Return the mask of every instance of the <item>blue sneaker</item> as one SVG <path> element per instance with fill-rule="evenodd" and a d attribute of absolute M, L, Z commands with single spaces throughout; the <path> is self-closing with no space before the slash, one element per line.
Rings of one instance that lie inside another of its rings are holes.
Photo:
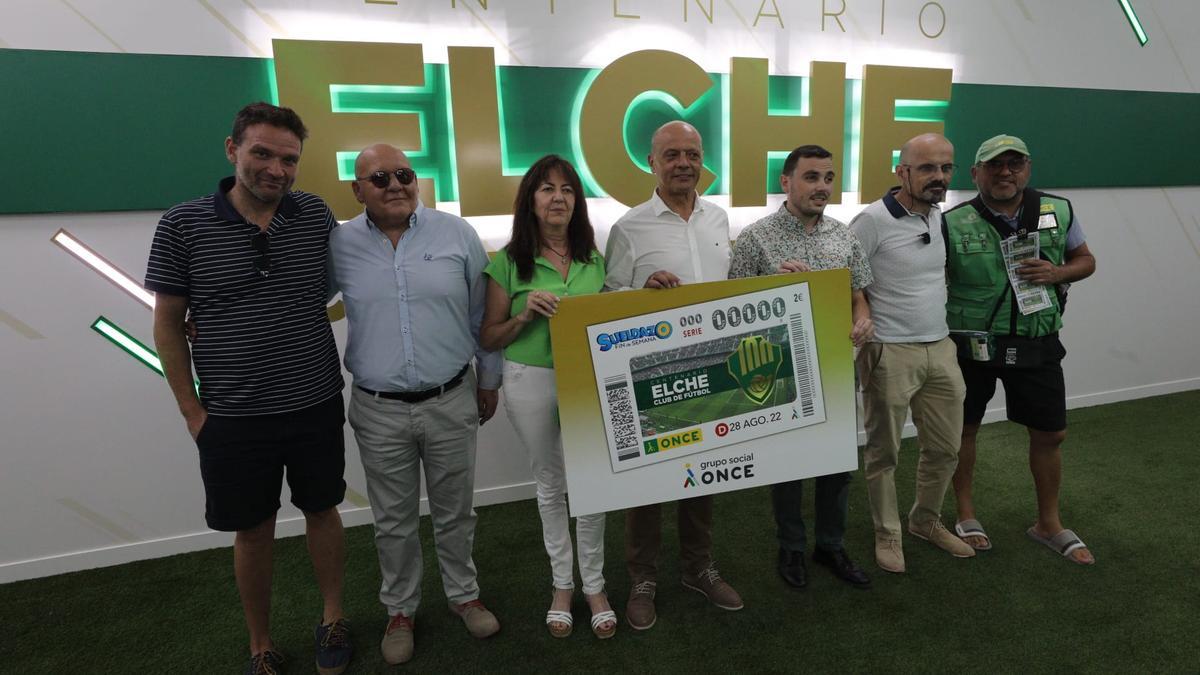
<path fill-rule="evenodd" d="M 282 667 L 284 660 L 283 654 L 273 649 L 268 649 L 252 656 L 246 668 L 246 675 L 279 675 L 283 672 Z"/>
<path fill-rule="evenodd" d="M 343 618 L 334 621 L 329 624 L 318 625 L 315 630 L 317 671 L 322 675 L 340 675 L 346 668 L 352 656 L 353 649 L 350 639 L 349 621 Z"/>

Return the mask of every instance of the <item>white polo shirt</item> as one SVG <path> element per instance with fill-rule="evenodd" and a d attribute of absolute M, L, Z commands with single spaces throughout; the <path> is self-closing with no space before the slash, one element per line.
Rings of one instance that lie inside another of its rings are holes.
<path fill-rule="evenodd" d="M 939 208 L 933 204 L 926 216 L 910 212 L 895 199 L 894 191 L 890 191 L 883 198 L 870 204 L 851 221 L 850 228 L 857 237 L 871 265 L 874 281 L 866 290 L 875 329 L 874 343 L 910 343 L 939 341 L 948 335 L 945 307 L 947 296 L 945 275 L 946 253 L 942 235 L 942 216 Z"/>
<path fill-rule="evenodd" d="M 686 221 L 668 207 L 655 190 L 648 201 L 633 207 L 613 225 L 610 231 L 605 252 L 606 274 L 605 288 L 609 290 L 640 289 L 654 271 L 665 270 L 678 276 L 683 284 L 727 279 L 730 259 L 729 224 L 727 215 L 722 208 L 696 195 L 694 208 L 690 218 Z"/>

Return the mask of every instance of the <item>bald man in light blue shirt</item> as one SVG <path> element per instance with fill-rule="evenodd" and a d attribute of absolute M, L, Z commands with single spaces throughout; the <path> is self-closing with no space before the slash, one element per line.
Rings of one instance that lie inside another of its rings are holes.
<path fill-rule="evenodd" d="M 462 618 L 471 636 L 484 639 L 500 630 L 498 620 L 481 604 L 472 553 L 475 516 L 472 505 L 477 426 L 495 414 L 502 362 L 501 353 L 482 350 L 477 344 L 487 285 L 481 273 L 489 260 L 475 230 L 462 219 L 420 205 L 415 172 L 402 152 L 385 144 L 364 149 L 356 162 L 354 193 L 366 211 L 335 229 L 330 236 L 331 277 L 343 296 L 349 326 L 345 362 L 354 382 L 348 416 L 359 448 L 375 523 L 377 551 L 383 580 L 380 595 L 390 617 L 380 648 L 386 662 L 397 665 L 413 657 L 413 616 L 420 602 L 422 559 L 418 534 L 420 469 L 423 464 L 443 586 L 451 609 Z"/>

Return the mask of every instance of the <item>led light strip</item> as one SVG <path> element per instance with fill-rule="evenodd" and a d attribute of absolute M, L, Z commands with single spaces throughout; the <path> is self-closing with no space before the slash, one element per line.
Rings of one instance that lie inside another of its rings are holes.
<path fill-rule="evenodd" d="M 59 246 L 142 303 L 153 310 L 155 303 L 155 297 L 127 274 L 82 243 L 64 229 L 60 229 L 52 238 L 52 242 Z"/>
<path fill-rule="evenodd" d="M 123 350 L 161 376 L 164 375 L 160 360 L 155 352 L 103 316 L 99 316 L 90 327 L 106 338 L 118 347 Z"/>
<path fill-rule="evenodd" d="M 1148 38 L 1129 0 L 1118 0 L 1130 24 L 1134 31 L 1141 46 L 1145 46 L 1148 42 Z"/>

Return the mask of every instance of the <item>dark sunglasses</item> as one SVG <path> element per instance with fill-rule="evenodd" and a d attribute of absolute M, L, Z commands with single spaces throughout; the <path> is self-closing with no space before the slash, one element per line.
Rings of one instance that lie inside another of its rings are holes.
<path fill-rule="evenodd" d="M 270 256 L 270 245 L 269 238 L 266 232 L 261 231 L 249 237 L 252 248 L 260 255 L 254 259 L 253 264 L 256 271 L 264 278 L 268 277 L 272 266 Z"/>
<path fill-rule="evenodd" d="M 391 176 L 395 176 L 398 181 L 401 185 L 409 185 L 415 180 L 416 176 L 415 172 L 410 168 L 401 168 L 391 172 L 381 171 L 376 171 L 363 178 L 356 178 L 355 181 L 369 181 L 376 187 L 380 189 L 385 189 L 389 187 L 391 183 Z"/>

